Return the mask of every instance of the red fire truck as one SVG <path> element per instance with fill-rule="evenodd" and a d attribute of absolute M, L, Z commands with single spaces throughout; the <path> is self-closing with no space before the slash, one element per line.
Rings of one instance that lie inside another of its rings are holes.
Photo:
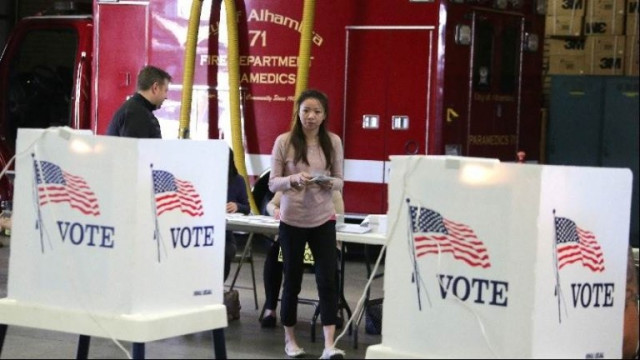
<path fill-rule="evenodd" d="M 389 156 L 407 154 L 455 155 L 497 158 L 514 162 L 517 150 L 525 150 L 529 161 L 539 159 L 542 97 L 542 50 L 538 43 L 544 32 L 544 0 L 333 0 L 316 2 L 308 85 L 326 92 L 330 99 L 329 128 L 343 138 L 345 154 L 345 204 L 348 214 L 386 213 L 386 184 L 389 174 Z M 103 134 L 116 108 L 135 91 L 135 75 L 147 63 L 166 69 L 174 78 L 168 99 L 157 113 L 165 138 L 177 138 L 188 22 L 192 0 L 94 0 L 88 3 L 65 2 L 56 10 L 23 19 L 16 26 L 3 53 L 0 65 L 0 114 L 1 166 L 13 155 L 17 128 L 67 125 Z M 303 0 L 236 0 L 240 56 L 241 115 L 248 175 L 257 177 L 269 169 L 271 148 L 277 135 L 289 129 L 295 89 L 303 7 Z M 226 17 L 220 0 L 206 0 L 199 23 L 190 124 L 191 139 L 228 137 L 229 129 Z M 7 197 L 8 184 L 1 185 Z M 79 5 L 90 5 L 83 12 Z"/>

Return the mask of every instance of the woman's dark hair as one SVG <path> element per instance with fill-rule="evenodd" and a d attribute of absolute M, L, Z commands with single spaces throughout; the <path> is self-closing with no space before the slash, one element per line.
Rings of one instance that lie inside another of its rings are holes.
<path fill-rule="evenodd" d="M 238 171 L 235 165 L 234 158 L 234 153 L 232 149 L 229 149 L 229 157 L 228 176 L 228 180 L 229 182 L 238 175 Z"/>
<path fill-rule="evenodd" d="M 311 98 L 318 100 L 323 108 L 325 115 L 325 119 L 320 125 L 318 134 L 319 138 L 319 142 L 326 160 L 326 169 L 330 169 L 332 162 L 333 164 L 334 151 L 328 131 L 327 126 L 329 115 L 329 104 L 328 97 L 321 91 L 313 89 L 308 89 L 301 93 L 297 99 L 292 121 L 292 127 L 289 136 L 289 144 L 294 148 L 294 163 L 303 162 L 308 165 L 307 152 L 307 146 L 306 139 L 304 135 L 301 121 L 299 117 L 299 113 L 301 105 L 304 101 Z"/>

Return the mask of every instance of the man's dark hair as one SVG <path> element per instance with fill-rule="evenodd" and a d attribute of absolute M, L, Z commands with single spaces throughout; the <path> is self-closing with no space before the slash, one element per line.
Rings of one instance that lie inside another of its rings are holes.
<path fill-rule="evenodd" d="M 144 91 L 150 89 L 155 82 L 164 83 L 164 80 L 168 80 L 169 82 L 173 79 L 166 71 L 150 65 L 147 65 L 139 72 L 137 80 L 137 91 Z"/>

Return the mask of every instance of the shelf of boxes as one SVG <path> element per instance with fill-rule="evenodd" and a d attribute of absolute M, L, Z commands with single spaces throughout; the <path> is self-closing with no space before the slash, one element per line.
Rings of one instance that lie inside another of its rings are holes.
<path fill-rule="evenodd" d="M 545 103 L 548 103 L 550 84 L 550 75 L 615 75 L 638 76 L 638 22 L 639 0 L 547 0 L 547 10 L 545 27 L 544 52 L 543 92 Z"/>

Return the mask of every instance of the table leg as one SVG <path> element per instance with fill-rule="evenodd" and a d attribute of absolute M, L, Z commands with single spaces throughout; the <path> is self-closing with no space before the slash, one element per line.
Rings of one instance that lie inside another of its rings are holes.
<path fill-rule="evenodd" d="M 248 252 L 251 247 L 251 244 L 254 234 L 255 233 L 251 232 L 248 237 L 247 241 L 243 250 L 243 253 L 237 267 L 232 281 L 230 285 L 230 290 L 233 290 L 234 287 L 238 277 L 240 271 L 247 256 Z M 257 298 L 256 301 L 257 303 Z"/>
<path fill-rule="evenodd" d="M 4 324 L 0 324 L 0 355 L 1 355 L 5 338 L 8 325 Z"/>
<path fill-rule="evenodd" d="M 339 284 L 338 286 L 339 294 L 338 308 L 341 312 L 343 308 L 347 313 L 346 319 L 350 319 L 352 315 L 352 312 L 345 297 L 344 293 L 345 273 L 344 268 L 345 270 L 345 241 L 341 242 L 340 265 Z M 353 325 L 349 324 L 348 334 L 351 335 L 352 331 L 352 326 Z"/>

